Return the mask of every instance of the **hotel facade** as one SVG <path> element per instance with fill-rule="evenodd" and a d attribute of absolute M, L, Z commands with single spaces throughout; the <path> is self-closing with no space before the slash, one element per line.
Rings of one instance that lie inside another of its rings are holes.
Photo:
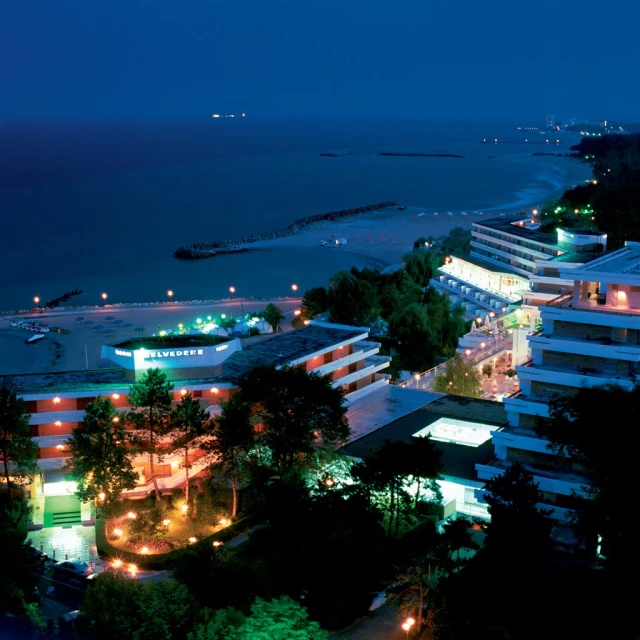
<path fill-rule="evenodd" d="M 120 413 L 132 408 L 128 400 L 131 386 L 150 368 L 161 368 L 172 383 L 173 402 L 177 403 L 187 392 L 196 398 L 211 416 L 218 415 L 220 408 L 238 389 L 237 380 L 256 365 L 265 364 L 277 367 L 292 366 L 304 367 L 306 371 L 330 376 L 334 387 L 343 389 L 348 403 L 388 384 L 390 376 L 381 372 L 389 366 L 390 357 L 378 355 L 380 343 L 369 340 L 369 329 L 311 322 L 309 326 L 263 339 L 243 349 L 238 339 L 215 336 L 179 336 L 169 340 L 157 338 L 140 338 L 103 346 L 102 357 L 110 360 L 115 366 L 109 369 L 41 374 L 6 375 L 0 377 L 0 384 L 7 384 L 26 402 L 32 436 L 38 445 L 38 473 L 28 488 L 34 509 L 31 527 L 38 528 L 47 525 L 92 524 L 90 505 L 78 503 L 77 512 L 45 523 L 47 497 L 72 495 L 76 485 L 69 480 L 65 465 L 70 459 L 67 443 L 73 429 L 82 425 L 87 405 L 99 396 L 109 397 Z M 167 493 L 184 484 L 186 474 L 181 456 L 165 457 L 155 463 L 155 474 L 160 490 Z M 132 460 L 139 479 L 136 487 L 123 495 L 130 498 L 144 498 L 153 488 L 147 454 Z M 196 478 L 209 466 L 201 459 L 203 454 L 195 450 L 189 477 Z"/>
<path fill-rule="evenodd" d="M 541 309 L 542 329 L 528 336 L 531 353 L 530 361 L 516 367 L 521 386 L 520 394 L 503 399 L 509 426 L 493 434 L 494 458 L 489 464 L 477 465 L 478 478 L 487 480 L 504 471 L 514 460 L 523 463 L 532 473 L 541 493 L 541 507 L 551 510 L 553 519 L 569 522 L 576 499 L 574 495 L 584 495 L 590 478 L 575 460 L 558 457 L 550 451 L 548 441 L 538 435 L 535 430 L 536 420 L 549 417 L 549 402 L 555 398 L 575 393 L 580 389 L 612 384 L 630 390 L 637 384 L 640 367 L 640 242 L 628 242 L 625 247 L 576 267 L 559 268 L 559 277 L 570 282 L 569 291 L 550 300 Z"/>

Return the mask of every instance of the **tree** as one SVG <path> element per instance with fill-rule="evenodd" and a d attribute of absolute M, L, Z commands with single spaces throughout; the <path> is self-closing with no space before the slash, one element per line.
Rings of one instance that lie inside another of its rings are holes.
<path fill-rule="evenodd" d="M 266 307 L 263 314 L 265 319 L 272 327 L 274 333 L 278 332 L 281 328 L 281 324 L 285 317 L 281 309 L 272 303 L 269 303 Z"/>
<path fill-rule="evenodd" d="M 565 467 L 587 475 L 591 481 L 586 489 L 587 500 L 576 500 L 576 513 L 578 532 L 590 550 L 594 551 L 600 535 L 605 568 L 614 575 L 630 577 L 640 568 L 635 552 L 636 536 L 632 523 L 635 517 L 633 507 L 625 498 L 625 491 L 635 483 L 635 470 L 639 466 L 640 435 L 634 425 L 640 424 L 640 385 L 636 385 L 630 392 L 615 385 L 579 390 L 574 396 L 564 396 L 553 401 L 550 408 L 550 421 L 539 424 L 538 431 L 552 442 L 552 451 L 558 454 L 558 463 Z M 610 424 L 612 414 L 624 435 L 624 446 L 620 446 L 620 440 L 603 437 L 603 425 Z"/>
<path fill-rule="evenodd" d="M 429 317 L 426 305 L 415 303 L 406 307 L 397 309 L 389 318 L 388 334 L 397 342 L 397 349 L 404 367 L 412 371 L 423 371 L 433 366 L 438 349 L 435 341 L 434 328 Z"/>
<path fill-rule="evenodd" d="M 71 437 L 68 441 L 72 457 L 68 464 L 77 483 L 76 495 L 83 501 L 96 501 L 99 497 L 106 504 L 118 501 L 123 490 L 135 488 L 138 476 L 133 468 L 129 453 L 128 438 L 123 423 L 117 415 L 114 405 L 109 398 L 98 397 L 95 401 L 88 403 L 82 425 L 73 429 Z"/>
<path fill-rule="evenodd" d="M 404 255 L 403 259 L 404 267 L 411 280 L 421 287 L 426 287 L 440 265 L 439 258 L 434 252 L 421 250 Z"/>
<path fill-rule="evenodd" d="M 370 283 L 346 271 L 340 271 L 331 278 L 328 293 L 328 304 L 331 318 L 333 322 L 350 325 L 361 326 L 369 324 L 376 318 L 378 311 L 378 304 L 376 288 Z"/>
<path fill-rule="evenodd" d="M 304 318 L 309 319 L 328 310 L 329 306 L 327 291 L 324 287 L 316 287 L 307 290 L 302 299 L 301 314 Z"/>
<path fill-rule="evenodd" d="M 287 596 L 282 596 L 269 601 L 257 597 L 251 607 L 251 614 L 245 617 L 233 608 L 206 613 L 204 622 L 197 626 L 193 633 L 189 635 L 189 640 L 327 640 L 329 634 L 320 628 L 317 622 L 311 621 L 305 608 Z"/>
<path fill-rule="evenodd" d="M 537 483 L 534 482 L 533 476 L 520 462 L 514 462 L 504 473 L 486 482 L 485 499 L 489 506 L 491 521 L 487 528 L 486 546 L 502 557 L 509 558 L 515 555 L 536 555 L 551 548 L 549 512 L 539 510 L 537 505 L 540 500 Z"/>
<path fill-rule="evenodd" d="M 461 356 L 457 355 L 448 360 L 445 364 L 444 370 L 435 377 L 433 390 L 438 392 L 477 398 L 482 397 L 482 387 L 481 376 L 478 371 L 477 366 L 471 361 L 464 361 Z"/>
<path fill-rule="evenodd" d="M 198 400 L 193 398 L 192 394 L 185 394 L 171 415 L 171 428 L 170 434 L 172 450 L 181 452 L 183 459 L 183 467 L 185 471 L 185 482 L 184 487 L 185 503 L 188 504 L 189 498 L 189 470 L 192 465 L 190 458 L 190 453 L 201 444 L 201 438 L 206 433 L 209 416 L 201 406 Z"/>
<path fill-rule="evenodd" d="M 222 405 L 222 411 L 213 433 L 214 437 L 205 446 L 213 455 L 215 459 L 214 466 L 221 468 L 230 480 L 233 495 L 232 518 L 237 515 L 238 503 L 237 481 L 243 458 L 246 456 L 254 441 L 253 426 L 251 422 L 252 410 L 251 405 L 244 401 L 241 392 L 231 397 L 230 401 Z"/>
<path fill-rule="evenodd" d="M 345 442 L 349 433 L 343 389 L 333 387 L 331 375 L 321 376 L 297 367 L 285 367 L 277 369 L 271 366 L 256 366 L 238 381 L 240 388 L 238 401 L 250 404 L 253 423 L 260 434 L 260 439 L 270 452 L 272 466 L 278 474 L 287 474 L 293 471 L 320 446 L 334 447 Z"/>
<path fill-rule="evenodd" d="M 26 410 L 26 404 L 22 399 L 17 397 L 16 393 L 4 384 L 0 389 L 0 455 L 2 459 L 7 488 L 8 500 L 12 500 L 11 489 L 11 478 L 18 484 L 29 483 L 37 470 L 37 464 L 38 444 L 32 439 L 29 421 L 30 417 Z"/>
<path fill-rule="evenodd" d="M 174 580 L 161 580 L 142 583 L 124 576 L 106 572 L 99 575 L 92 587 L 86 593 L 80 608 L 81 615 L 78 621 L 89 637 L 109 639 L 114 638 L 121 640 L 186 640 L 187 633 L 193 624 L 195 613 L 195 602 L 188 592 L 185 586 Z"/>
<path fill-rule="evenodd" d="M 317 622 L 311 621 L 305 608 L 287 596 L 282 596 L 269 601 L 257 597 L 251 608 L 251 613 L 237 631 L 237 640 L 328 640 L 328 633 L 320 628 Z"/>
<path fill-rule="evenodd" d="M 160 494 L 155 473 L 154 460 L 155 455 L 161 454 L 161 450 L 158 446 L 158 439 L 165 435 L 170 427 L 170 407 L 172 399 L 171 393 L 172 385 L 167 379 L 166 374 L 159 369 L 151 368 L 145 374 L 140 381 L 133 384 L 130 389 L 129 398 L 129 403 L 139 411 L 129 412 L 127 417 L 129 421 L 137 430 L 133 440 L 140 451 L 148 454 L 149 458 L 150 473 L 152 477 L 156 499 L 160 500 Z"/>

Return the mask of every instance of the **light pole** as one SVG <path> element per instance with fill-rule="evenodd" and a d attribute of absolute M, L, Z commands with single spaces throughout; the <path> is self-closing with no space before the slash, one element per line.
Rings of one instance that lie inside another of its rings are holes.
<path fill-rule="evenodd" d="M 36 309 L 39 309 L 39 305 L 40 299 L 38 296 L 36 296 L 33 298 L 35 305 L 36 303 Z"/>
<path fill-rule="evenodd" d="M 413 618 L 409 617 L 402 625 L 402 629 L 406 631 L 406 637 L 408 640 L 409 636 L 409 632 L 414 624 L 415 624 L 415 620 Z"/>
<path fill-rule="evenodd" d="M 101 295 L 101 297 L 105 305 L 106 305 L 106 301 L 108 297 L 107 293 L 103 292 Z"/>
<path fill-rule="evenodd" d="M 295 293 L 298 291 L 298 285 L 294 283 L 291 286 L 292 291 Z"/>
<path fill-rule="evenodd" d="M 229 289 L 232 299 L 233 299 L 234 294 L 236 293 L 236 289 L 234 286 L 230 286 Z M 243 302 L 241 299 L 241 312 L 243 317 L 244 317 L 244 313 Z"/>
<path fill-rule="evenodd" d="M 169 302 L 171 302 L 174 294 L 173 290 L 168 290 L 167 293 L 168 299 L 169 297 Z"/>

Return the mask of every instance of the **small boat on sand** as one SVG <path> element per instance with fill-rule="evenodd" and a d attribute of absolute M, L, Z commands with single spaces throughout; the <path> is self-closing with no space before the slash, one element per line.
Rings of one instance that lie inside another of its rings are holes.
<path fill-rule="evenodd" d="M 26 340 L 25 341 L 26 344 L 30 344 L 35 343 L 41 340 L 45 337 L 44 334 L 39 333 L 34 335 Z"/>

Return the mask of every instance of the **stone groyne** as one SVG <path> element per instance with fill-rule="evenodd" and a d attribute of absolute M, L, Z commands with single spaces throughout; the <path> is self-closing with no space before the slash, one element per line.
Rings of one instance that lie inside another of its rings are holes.
<path fill-rule="evenodd" d="M 318 222 L 333 221 L 343 218 L 397 206 L 397 202 L 389 201 L 373 204 L 321 214 L 307 216 L 296 220 L 286 228 L 269 232 L 254 234 L 244 237 L 213 241 L 208 243 L 196 243 L 186 246 L 179 247 L 172 255 L 174 258 L 191 260 L 212 257 L 219 254 L 243 252 L 250 250 L 244 245 L 266 240 L 270 240 L 293 235 L 310 225 Z"/>

